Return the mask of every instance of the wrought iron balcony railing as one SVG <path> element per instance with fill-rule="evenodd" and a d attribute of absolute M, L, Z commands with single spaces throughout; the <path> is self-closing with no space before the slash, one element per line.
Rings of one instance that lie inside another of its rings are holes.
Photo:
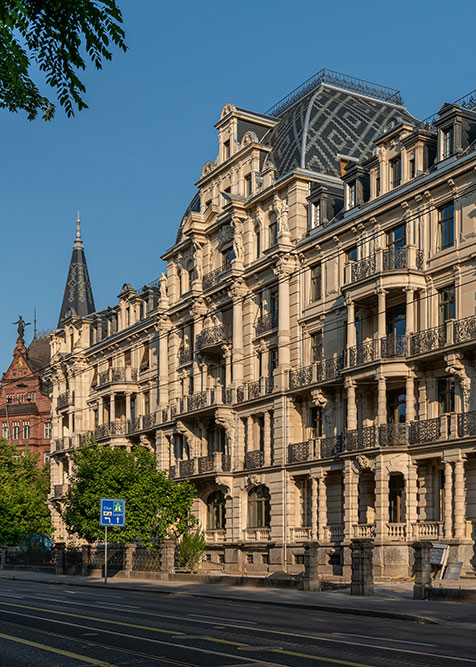
<path fill-rule="evenodd" d="M 411 268 L 422 270 L 424 262 L 424 256 L 422 251 L 415 248 L 405 247 L 400 248 L 394 248 L 380 249 L 373 254 L 356 261 L 350 262 L 346 267 L 346 283 L 352 283 L 369 277 L 381 272 L 400 270 Z"/>
<path fill-rule="evenodd" d="M 304 442 L 295 443 L 288 445 L 288 460 L 289 464 L 301 462 L 309 460 L 310 456 L 310 449 L 311 449 L 309 440 Z"/>
<path fill-rule="evenodd" d="M 337 435 L 336 436 L 326 437 L 320 441 L 320 458 L 327 458 L 336 456 L 343 451 L 343 435 Z"/>
<path fill-rule="evenodd" d="M 348 366 L 355 366 L 375 361 L 379 359 L 379 348 L 378 339 L 372 339 L 354 347 L 348 348 Z"/>
<path fill-rule="evenodd" d="M 231 470 L 231 456 L 224 453 L 216 453 L 209 456 L 200 457 L 197 459 L 198 463 L 198 474 L 204 474 L 210 472 L 219 472 L 223 471 L 226 472 Z"/>
<path fill-rule="evenodd" d="M 446 344 L 446 326 L 444 325 L 424 330 L 410 335 L 410 343 L 409 347 L 410 351 L 410 355 L 414 355 L 436 350 L 445 346 Z"/>
<path fill-rule="evenodd" d="M 180 365 L 185 364 L 191 361 L 193 357 L 193 350 L 192 346 L 188 345 L 180 348 L 178 352 L 178 360 Z"/>
<path fill-rule="evenodd" d="M 408 353 L 408 340 L 406 335 L 389 335 L 381 339 L 381 347 L 380 352 L 382 358 L 405 357 Z"/>
<path fill-rule="evenodd" d="M 312 363 L 312 364 L 298 368 L 289 372 L 289 389 L 293 390 L 320 382 L 324 382 L 338 377 L 345 365 L 344 360 L 344 354 L 332 358 Z"/>
<path fill-rule="evenodd" d="M 343 451 L 347 452 L 360 450 L 370 448 L 374 448 L 378 446 L 378 435 L 376 426 L 369 426 L 351 430 L 349 430 L 344 433 L 343 440 Z"/>
<path fill-rule="evenodd" d="M 220 325 L 203 329 L 198 335 L 196 339 L 196 349 L 201 350 L 205 348 L 230 343 L 232 338 L 232 329 L 230 325 L 220 324 Z"/>
<path fill-rule="evenodd" d="M 260 335 L 264 333 L 273 329 L 277 328 L 278 324 L 278 313 L 272 312 L 274 313 L 267 313 L 259 317 L 256 322 L 256 335 Z"/>
<path fill-rule="evenodd" d="M 399 247 L 395 248 L 390 248 L 383 251 L 383 271 L 392 270 L 403 269 L 408 268 L 408 252 L 407 248 L 403 247 Z"/>
<path fill-rule="evenodd" d="M 375 274 L 376 270 L 376 258 L 374 254 L 370 256 L 354 262 L 351 267 L 351 281 L 354 282 L 358 281 Z"/>
<path fill-rule="evenodd" d="M 408 445 L 408 425 L 405 423 L 400 423 L 398 424 L 385 424 L 380 426 L 378 430 L 379 442 L 380 447 L 384 447 L 404 445 Z"/>
<path fill-rule="evenodd" d="M 245 453 L 244 468 L 245 470 L 254 469 L 258 468 L 263 466 L 264 462 L 264 452 L 260 450 L 256 450 L 254 451 L 249 451 Z"/>
<path fill-rule="evenodd" d="M 187 477 L 191 476 L 195 474 L 195 466 L 196 462 L 194 458 L 190 460 L 184 460 L 179 462 L 179 471 L 180 477 Z"/>
<path fill-rule="evenodd" d="M 141 431 L 143 427 L 142 424 L 142 417 L 138 417 L 132 420 L 128 420 L 126 423 L 126 430 L 127 434 L 134 433 Z"/>
<path fill-rule="evenodd" d="M 454 322 L 454 333 L 453 335 L 454 343 L 458 343 L 470 340 L 476 340 L 476 315 L 471 316 Z"/>
<path fill-rule="evenodd" d="M 64 393 L 59 395 L 57 401 L 57 408 L 60 409 L 73 405 L 74 401 L 74 393 L 66 392 Z"/>
<path fill-rule="evenodd" d="M 274 389 L 274 381 L 272 377 L 263 377 L 258 380 L 246 383 L 237 388 L 236 397 L 238 403 L 262 397 L 272 393 Z"/>
<path fill-rule="evenodd" d="M 472 436 L 476 436 L 476 411 L 472 411 L 464 413 L 458 415 L 458 436 L 461 437 Z"/>
<path fill-rule="evenodd" d="M 207 290 L 219 284 L 222 278 L 226 273 L 230 271 L 231 266 L 227 265 L 218 268 L 205 274 L 202 279 L 202 286 L 203 290 Z"/>
<path fill-rule="evenodd" d="M 441 435 L 441 418 L 439 417 L 411 422 L 409 426 L 409 444 L 423 444 L 425 443 L 439 440 Z"/>
<path fill-rule="evenodd" d="M 97 385 L 99 387 L 115 383 L 122 383 L 137 382 L 138 376 L 138 370 L 128 366 L 121 368 L 111 368 L 106 371 L 99 373 Z"/>

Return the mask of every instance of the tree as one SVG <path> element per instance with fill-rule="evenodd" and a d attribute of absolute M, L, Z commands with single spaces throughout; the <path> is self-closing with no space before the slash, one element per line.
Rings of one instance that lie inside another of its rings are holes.
<path fill-rule="evenodd" d="M 206 548 L 206 541 L 204 531 L 198 527 L 196 531 L 184 533 L 181 541 L 179 545 L 179 560 L 180 564 L 190 569 L 194 573 L 196 572 L 200 563 L 203 554 Z"/>
<path fill-rule="evenodd" d="M 88 107 L 82 97 L 86 90 L 78 75 L 78 70 L 84 70 L 88 59 L 100 70 L 104 60 L 111 60 L 112 54 L 109 48 L 110 42 L 125 52 L 125 34 L 122 26 L 122 15 L 114 0 L 3 0 L 0 4 L 0 107 L 16 112 L 22 110 L 26 111 L 30 120 L 35 119 L 40 111 L 46 121 L 51 119 L 55 112 L 55 106 L 47 97 L 43 96 L 30 74 L 32 64 L 37 66 L 44 75 L 47 84 L 56 90 L 59 102 L 64 108 L 68 117 L 73 116 L 75 107 L 80 110 Z"/>
<path fill-rule="evenodd" d="M 124 498 L 126 503 L 126 525 L 122 528 L 110 528 L 107 538 L 116 543 L 127 543 L 140 542 L 144 546 L 155 548 L 166 537 L 178 537 L 197 522 L 191 513 L 191 507 L 197 491 L 188 480 L 178 483 L 168 478 L 164 472 L 158 471 L 154 454 L 142 446 L 134 446 L 130 452 L 123 448 L 112 448 L 89 444 L 73 452 L 73 473 L 62 516 L 69 531 L 91 543 L 104 537 L 104 529 L 99 523 L 100 498 Z"/>
<path fill-rule="evenodd" d="M 50 489 L 49 466 L 38 467 L 39 456 L 32 454 L 28 449 L 21 453 L 15 447 L 1 438 L 0 443 L 0 544 L 7 545 L 28 544 L 35 536 L 50 533 L 52 529 L 49 509 L 47 505 L 47 497 Z"/>

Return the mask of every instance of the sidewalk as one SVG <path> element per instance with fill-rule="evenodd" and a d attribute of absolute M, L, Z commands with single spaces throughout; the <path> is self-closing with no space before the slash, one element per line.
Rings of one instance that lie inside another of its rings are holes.
<path fill-rule="evenodd" d="M 424 601 L 412 600 L 412 585 L 408 583 L 380 583 L 375 585 L 375 597 L 363 597 L 351 596 L 349 591 L 332 591 L 310 592 L 284 589 L 241 587 L 198 583 L 153 581 L 136 579 L 109 579 L 106 587 L 102 578 L 50 574 L 46 573 L 1 570 L 0 581 L 11 580 L 49 584 L 126 590 L 137 593 L 143 591 L 174 595 L 193 596 L 215 599 L 243 601 L 250 603 L 272 604 L 311 609 L 333 613 L 361 615 L 417 622 L 464 626 L 474 631 L 476 627 L 476 605 L 471 603 Z"/>

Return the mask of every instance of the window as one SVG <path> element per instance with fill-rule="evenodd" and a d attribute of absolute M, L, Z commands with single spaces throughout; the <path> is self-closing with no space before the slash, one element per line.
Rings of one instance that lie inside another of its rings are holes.
<path fill-rule="evenodd" d="M 268 488 L 262 485 L 251 490 L 248 495 L 248 527 L 253 528 L 262 528 L 270 526 L 270 496 Z"/>
<path fill-rule="evenodd" d="M 130 366 L 131 364 L 131 350 L 126 350 L 124 353 L 124 365 L 126 366 Z"/>
<path fill-rule="evenodd" d="M 311 438 L 317 438 L 322 437 L 323 431 L 322 408 L 314 406 L 310 410 L 310 418 Z"/>
<path fill-rule="evenodd" d="M 357 246 L 353 246 L 353 247 L 347 250 L 346 253 L 346 263 L 348 263 L 357 261 Z"/>
<path fill-rule="evenodd" d="M 404 388 L 400 389 L 391 390 L 387 392 L 387 422 L 390 424 L 394 424 L 405 423 L 406 419 L 406 393 Z"/>
<path fill-rule="evenodd" d="M 310 229 L 314 229 L 320 226 L 321 222 L 320 207 L 320 201 L 313 203 L 311 203 L 310 208 L 310 214 L 309 225 Z"/>
<path fill-rule="evenodd" d="M 439 313 L 439 325 L 442 326 L 450 319 L 455 319 L 455 288 L 453 284 L 438 291 Z"/>
<path fill-rule="evenodd" d="M 348 192 L 348 208 L 353 208 L 356 204 L 356 182 L 354 181 L 349 185 Z"/>
<path fill-rule="evenodd" d="M 387 247 L 391 249 L 400 248 L 405 247 L 406 243 L 406 225 L 400 225 L 387 232 Z"/>
<path fill-rule="evenodd" d="M 8 425 L 4 424 L 3 425 L 2 429 L 3 437 L 4 439 L 8 440 L 10 436 L 9 433 L 9 429 Z"/>
<path fill-rule="evenodd" d="M 188 275 L 189 289 L 191 289 L 195 278 L 195 270 L 194 268 L 190 268 L 192 269 L 188 270 Z"/>
<path fill-rule="evenodd" d="M 256 419 L 256 423 L 258 428 L 258 433 L 259 449 L 264 452 L 264 416 L 262 415 L 258 415 Z"/>
<path fill-rule="evenodd" d="M 226 521 L 226 512 L 225 497 L 222 491 L 217 490 L 213 492 L 208 496 L 207 503 L 207 528 L 210 530 L 224 530 Z"/>
<path fill-rule="evenodd" d="M 23 422 L 23 439 L 29 439 L 30 437 L 30 423 L 28 422 Z"/>
<path fill-rule="evenodd" d="M 454 245 L 454 204 L 452 202 L 438 210 L 439 245 L 439 249 L 443 250 Z"/>
<path fill-rule="evenodd" d="M 278 244 L 278 224 L 276 220 L 274 220 L 270 222 L 269 227 L 269 246 L 272 247 Z"/>
<path fill-rule="evenodd" d="M 390 162 L 391 174 L 391 184 L 392 188 L 399 186 L 401 182 L 401 159 L 399 156 Z"/>
<path fill-rule="evenodd" d="M 390 475 L 389 480 L 389 523 L 401 523 L 405 520 L 404 515 L 403 497 L 404 491 L 404 476 L 400 473 L 395 473 Z"/>
<path fill-rule="evenodd" d="M 140 364 L 140 369 L 141 371 L 145 370 L 149 368 L 149 343 L 147 342 L 143 344 L 142 352 L 142 356 Z"/>
<path fill-rule="evenodd" d="M 441 415 L 454 412 L 455 408 L 455 389 L 454 378 L 440 378 L 438 381 L 438 392 L 439 414 Z"/>
<path fill-rule="evenodd" d="M 223 145 L 223 156 L 224 160 L 228 160 L 230 157 L 230 140 L 226 140 Z"/>
<path fill-rule="evenodd" d="M 146 392 L 144 392 L 144 415 L 146 415 L 146 416 L 150 414 L 150 395 L 148 391 Z"/>
<path fill-rule="evenodd" d="M 278 364 L 278 349 L 276 348 L 271 348 L 268 353 L 269 354 L 268 361 L 268 372 L 269 376 L 272 376 L 275 369 L 277 368 Z"/>
<path fill-rule="evenodd" d="M 261 254 L 261 231 L 259 227 L 257 227 L 255 231 L 256 235 L 256 258 L 259 258 Z"/>
<path fill-rule="evenodd" d="M 454 151 L 454 129 L 452 125 L 448 128 L 442 131 L 442 150 L 441 159 L 443 160 L 448 158 L 453 155 Z"/>
<path fill-rule="evenodd" d="M 322 294 L 322 271 L 321 264 L 318 264 L 311 267 L 311 301 L 314 302 L 321 300 Z"/>
<path fill-rule="evenodd" d="M 233 250 L 232 249 L 228 249 L 222 252 L 222 268 L 225 270 L 231 267 L 231 263 L 234 258 L 235 260 L 235 254 Z"/>
<path fill-rule="evenodd" d="M 15 439 L 19 439 L 20 437 L 20 426 L 19 422 L 13 422 L 12 433 L 12 438 Z"/>
<path fill-rule="evenodd" d="M 270 305 L 271 323 L 272 327 L 276 327 L 278 325 L 279 307 L 279 295 L 278 290 L 273 290 L 270 294 Z"/>
<path fill-rule="evenodd" d="M 130 401 L 130 406 L 131 420 L 134 421 L 136 417 L 136 399 L 135 395 L 132 395 Z"/>
<path fill-rule="evenodd" d="M 313 333 L 310 337 L 311 349 L 311 362 L 317 362 L 322 360 L 322 331 Z"/>
<path fill-rule="evenodd" d="M 48 422 L 44 424 L 44 439 L 51 439 L 52 430 L 52 426 L 51 422 Z"/>
<path fill-rule="evenodd" d="M 251 174 L 247 174 L 244 178 L 244 195 L 247 197 L 251 196 L 252 192 L 252 179 Z"/>
<path fill-rule="evenodd" d="M 414 178 L 416 174 L 415 159 L 415 153 L 412 153 L 409 158 L 409 166 L 408 175 L 409 179 L 413 179 Z"/>
<path fill-rule="evenodd" d="M 376 172 L 375 183 L 375 196 L 377 197 L 380 195 L 381 191 L 380 173 L 380 169 L 378 168 Z"/>

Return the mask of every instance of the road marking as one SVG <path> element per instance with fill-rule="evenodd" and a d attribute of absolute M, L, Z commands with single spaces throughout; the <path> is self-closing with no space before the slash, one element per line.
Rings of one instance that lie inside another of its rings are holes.
<path fill-rule="evenodd" d="M 11 594 L 5 593 L 0 593 L 0 596 L 5 597 L 7 597 L 19 599 L 24 599 L 24 596 Z"/>
<path fill-rule="evenodd" d="M 330 662 L 336 664 L 344 665 L 350 667 L 373 667 L 367 664 L 351 662 L 337 659 L 296 652 L 280 649 L 269 649 L 273 652 L 281 654 L 315 660 L 323 662 Z"/>
<path fill-rule="evenodd" d="M 46 651 L 72 658 L 83 662 L 103 667 L 118 667 L 110 663 L 68 651 L 59 649 L 43 644 L 2 633 L 0 633 L 0 638 L 1 638 L 26 645 Z"/>
<path fill-rule="evenodd" d="M 245 643 L 238 642 L 209 637 L 203 636 L 205 637 L 201 637 L 201 639 L 212 642 L 226 644 L 239 647 L 248 647 L 249 645 Z"/>
<path fill-rule="evenodd" d="M 364 635 L 360 634 L 344 633 L 335 632 L 334 635 L 342 636 L 357 637 L 371 639 L 381 641 L 385 641 L 399 643 L 411 644 L 423 646 L 432 647 L 437 646 L 436 644 L 428 643 L 418 642 L 403 640 L 399 640 L 391 638 L 385 638 L 381 637 Z"/>
<path fill-rule="evenodd" d="M 122 621 L 118 621 L 93 617 L 48 609 L 35 607 L 0 601 L 0 605 L 16 607 L 36 611 L 40 611 L 46 613 L 66 616 L 110 624 L 119 625 L 136 629 L 141 629 L 156 632 L 174 635 L 183 635 L 184 633 L 176 631 L 162 629 L 136 624 L 127 623 Z"/>
<path fill-rule="evenodd" d="M 205 654 L 229 658 L 237 657 L 232 654 L 209 650 L 177 643 L 145 637 L 104 629 L 99 629 L 100 634 L 109 634 L 125 638 L 135 639 L 139 641 L 152 643 L 170 647 L 183 649 Z M 98 629 L 90 626 L 86 626 L 70 622 L 57 619 L 52 620 L 53 623 L 94 631 Z M 3 609 L 1 613 L 22 616 L 30 619 L 43 620 L 41 621 L 49 620 L 42 617 Z M 266 665 L 269 667 L 283 667 L 282 664 L 273 663 L 265 660 L 260 660 L 260 665 Z M 240 655 L 239 659 L 246 662 L 251 662 L 254 666 L 257 660 Z M 117 649 L 113 646 L 104 645 L 109 649 L 122 651 L 124 649 Z M 20 607 L 22 605 L 17 605 L 11 604 L 11 606 L 16 606 Z M 170 663 L 170 659 L 164 658 L 166 660 Z M 182 632 L 180 638 L 183 639 Z M 110 667 L 118 667 L 114 665 Z M 42 631 L 34 628 L 35 630 Z"/>
<path fill-rule="evenodd" d="M 254 625 L 258 624 L 256 622 L 248 621 L 240 619 L 236 619 L 223 617 L 219 617 L 207 615 L 197 614 L 188 614 L 186 615 L 190 617 L 203 618 L 212 619 L 222 621 L 228 621 L 244 623 L 250 625 Z"/>

